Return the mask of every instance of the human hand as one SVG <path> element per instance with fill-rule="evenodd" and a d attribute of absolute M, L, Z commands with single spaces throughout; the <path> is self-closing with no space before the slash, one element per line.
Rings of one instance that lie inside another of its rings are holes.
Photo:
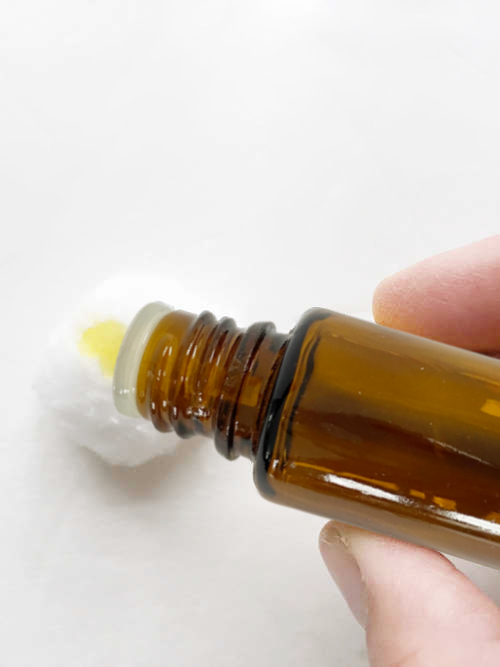
<path fill-rule="evenodd" d="M 324 528 L 320 537 L 320 548 L 325 563 L 358 620 L 366 630 L 367 645 L 372 667 L 498 667 L 500 663 L 500 609 L 447 559 L 438 553 L 331 521 Z M 500 354 L 500 235 L 478 243 L 431 258 L 385 280 L 377 288 L 374 298 L 374 316 L 377 323 L 490 355 Z"/>

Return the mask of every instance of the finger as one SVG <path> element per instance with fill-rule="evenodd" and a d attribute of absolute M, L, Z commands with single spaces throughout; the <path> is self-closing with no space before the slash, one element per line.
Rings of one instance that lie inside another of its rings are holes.
<path fill-rule="evenodd" d="M 324 561 L 355 615 L 366 629 L 368 650 L 373 667 L 449 667 L 473 666 L 478 667 L 491 667 L 500 665 L 500 610 L 445 558 L 438 553 L 330 521 L 320 535 L 320 548 Z"/>
<path fill-rule="evenodd" d="M 373 308 L 375 320 L 380 324 L 444 342 L 457 346 L 488 353 L 500 351 L 500 240 L 500 236 L 495 236 L 462 248 L 456 249 L 427 259 L 384 280 L 378 287 L 374 295 Z"/>

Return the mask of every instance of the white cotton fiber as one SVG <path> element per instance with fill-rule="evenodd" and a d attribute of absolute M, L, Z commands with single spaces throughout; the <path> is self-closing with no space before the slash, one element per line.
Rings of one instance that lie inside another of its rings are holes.
<path fill-rule="evenodd" d="M 163 434 L 156 431 L 149 421 L 120 415 L 113 402 L 112 391 L 112 378 L 104 375 L 98 360 L 82 353 L 80 346 L 83 332 L 93 325 L 110 320 L 118 321 L 127 326 L 142 307 L 149 302 L 170 300 L 172 293 L 184 301 L 182 292 L 179 287 L 156 276 L 126 275 L 110 279 L 82 299 L 81 303 L 51 335 L 44 360 L 43 367 L 35 386 L 50 420 L 57 429 L 63 433 L 66 440 L 88 448 L 109 462 L 115 464 L 133 466 L 174 450 L 180 441 L 174 433 Z"/>

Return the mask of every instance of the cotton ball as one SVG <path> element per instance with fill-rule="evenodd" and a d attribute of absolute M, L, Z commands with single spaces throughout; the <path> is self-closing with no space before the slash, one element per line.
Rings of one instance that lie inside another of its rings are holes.
<path fill-rule="evenodd" d="M 118 345 L 124 331 L 139 310 L 149 302 L 170 299 L 173 294 L 183 307 L 193 301 L 190 295 L 184 293 L 182 286 L 157 276 L 127 275 L 112 278 L 84 297 L 79 305 L 54 331 L 50 337 L 42 368 L 35 386 L 51 423 L 67 440 L 90 449 L 110 463 L 128 466 L 138 465 L 160 455 L 174 451 L 181 440 L 173 433 L 158 433 L 149 421 L 120 415 L 113 402 L 112 391 L 112 378 L 114 347 Z M 89 343 L 95 330 L 109 342 L 101 357 L 89 356 Z"/>

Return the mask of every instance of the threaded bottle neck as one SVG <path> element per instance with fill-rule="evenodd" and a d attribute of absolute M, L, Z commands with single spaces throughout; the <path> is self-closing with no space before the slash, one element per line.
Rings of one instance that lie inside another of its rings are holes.
<path fill-rule="evenodd" d="M 276 333 L 273 323 L 256 323 L 246 330 L 238 329 L 233 319 L 225 318 L 218 321 L 211 313 L 205 312 L 198 316 L 182 311 L 173 311 L 165 315 L 158 323 L 149 337 L 142 356 L 137 377 L 136 394 L 137 408 L 143 417 L 152 421 L 156 429 L 164 432 L 175 431 L 182 439 L 198 434 L 213 438 L 219 452 L 230 459 L 243 455 L 251 459 L 255 456 L 271 391 L 290 335 Z"/>

